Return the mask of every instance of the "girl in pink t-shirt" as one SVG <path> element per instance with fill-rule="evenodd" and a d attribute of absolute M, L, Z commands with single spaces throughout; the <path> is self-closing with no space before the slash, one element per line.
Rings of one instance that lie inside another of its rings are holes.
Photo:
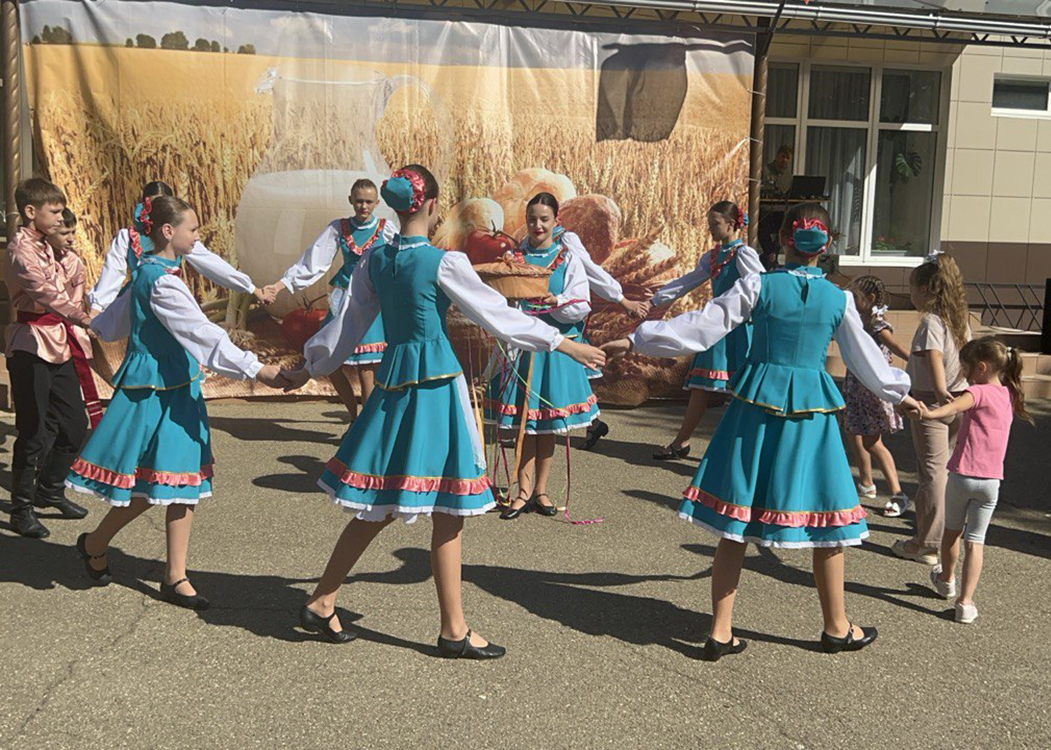
<path fill-rule="evenodd" d="M 955 619 L 961 623 L 972 623 L 978 615 L 973 598 L 983 564 L 985 535 L 997 502 L 1005 455 L 1012 422 L 1016 415 L 1029 422 L 1033 421 L 1025 409 L 1021 380 L 1022 363 L 1018 352 L 990 336 L 969 341 L 960 351 L 960 359 L 969 386 L 959 397 L 936 409 L 921 408 L 921 419 L 932 420 L 963 414 L 955 448 L 947 466 L 949 472 L 945 502 L 945 528 L 940 551 L 941 563 L 933 567 L 930 573 L 931 584 L 942 597 L 950 599 L 956 596 L 955 568 L 959 558 L 959 540 L 964 535 L 966 554 L 964 561 L 960 593 L 955 603 Z"/>

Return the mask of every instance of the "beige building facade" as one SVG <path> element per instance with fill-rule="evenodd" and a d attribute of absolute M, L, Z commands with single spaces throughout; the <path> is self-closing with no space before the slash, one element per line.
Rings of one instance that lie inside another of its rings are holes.
<path fill-rule="evenodd" d="M 764 151 L 768 163 L 782 144 L 793 147 L 793 174 L 826 176 L 826 194 L 838 238 L 836 250 L 840 267 L 845 275 L 877 274 L 895 291 L 905 291 L 910 270 L 936 247 L 956 256 L 967 281 L 1044 284 L 1051 271 L 1051 52 L 1029 48 L 870 40 L 859 37 L 816 37 L 779 35 L 771 46 Z"/>

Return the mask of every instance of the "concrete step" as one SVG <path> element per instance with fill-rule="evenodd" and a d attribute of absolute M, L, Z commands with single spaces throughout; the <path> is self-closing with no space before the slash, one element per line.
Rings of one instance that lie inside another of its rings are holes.
<path fill-rule="evenodd" d="M 1034 375 L 1051 375 L 1051 355 L 1040 354 L 1031 352 L 1023 352 L 1021 356 L 1023 368 L 1023 376 Z"/>
<path fill-rule="evenodd" d="M 1051 375 L 1041 374 L 1035 375 L 1023 375 L 1022 382 L 1026 400 L 1042 400 L 1051 399 Z"/>
<path fill-rule="evenodd" d="M 1024 352 L 1039 352 L 1041 348 L 1041 333 L 997 326 L 983 326 L 974 330 L 974 336 L 993 336 L 1008 346 L 1016 348 Z"/>

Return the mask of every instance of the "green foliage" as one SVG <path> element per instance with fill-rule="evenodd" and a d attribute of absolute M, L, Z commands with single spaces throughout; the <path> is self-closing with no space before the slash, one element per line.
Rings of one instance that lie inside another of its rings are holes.
<path fill-rule="evenodd" d="M 150 49 L 154 49 L 158 46 L 156 40 L 152 36 L 144 34 L 138 34 L 136 37 L 136 43 L 139 48 Z"/>
<path fill-rule="evenodd" d="M 189 42 L 183 31 L 173 31 L 162 36 L 161 43 L 161 48 L 172 50 L 185 50 L 189 49 Z"/>
<path fill-rule="evenodd" d="M 242 45 L 237 49 L 237 54 L 244 54 L 253 55 L 257 53 L 253 44 L 245 44 L 247 45 Z"/>

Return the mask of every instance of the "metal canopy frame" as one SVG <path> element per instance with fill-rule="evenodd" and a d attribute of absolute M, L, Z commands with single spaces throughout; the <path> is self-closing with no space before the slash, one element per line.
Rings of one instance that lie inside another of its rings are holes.
<path fill-rule="evenodd" d="M 751 34 L 766 33 L 812 36 L 849 37 L 904 42 L 1051 49 L 1051 21 L 1042 18 L 991 16 L 930 9 L 918 2 L 921 10 L 889 9 L 873 10 L 871 6 L 762 0 L 597 0 L 590 2 L 574 0 L 320 0 L 302 5 L 354 7 L 394 13 L 433 10 L 475 18 L 513 17 L 522 13 L 552 21 L 571 22 L 576 19 L 609 24 L 621 22 L 671 24 Z"/>

